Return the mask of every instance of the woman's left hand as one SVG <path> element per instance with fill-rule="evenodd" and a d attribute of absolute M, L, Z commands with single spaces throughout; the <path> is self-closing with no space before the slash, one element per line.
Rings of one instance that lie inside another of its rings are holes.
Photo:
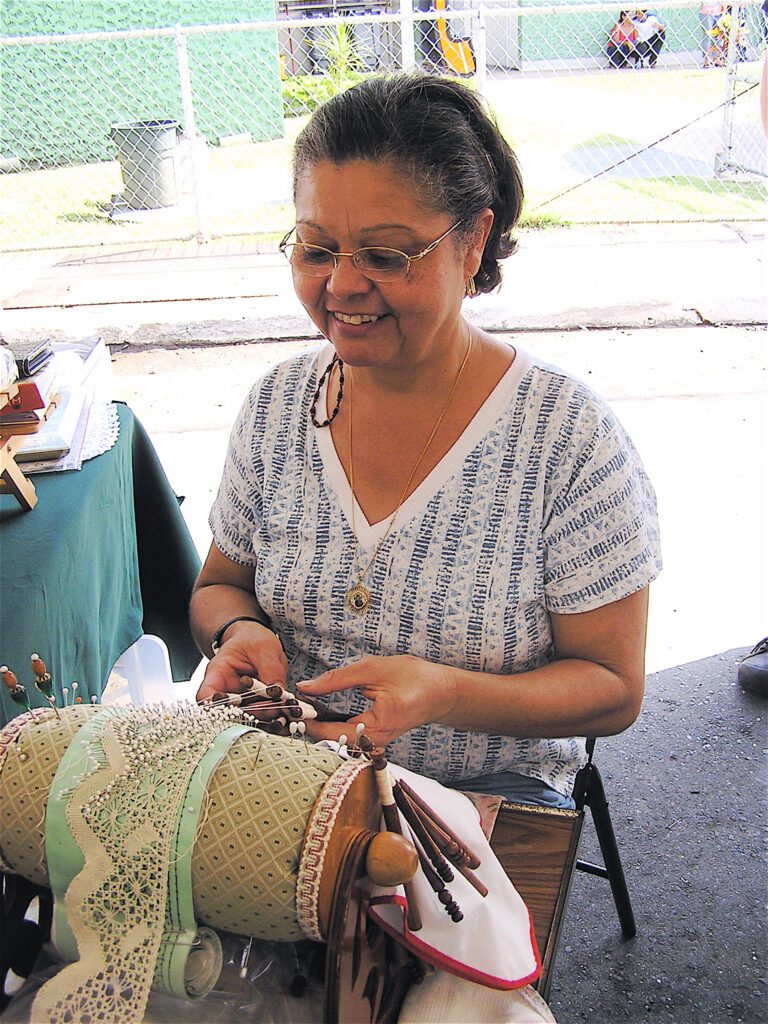
<path fill-rule="evenodd" d="M 344 733 L 351 738 L 350 729 L 363 722 L 366 734 L 377 746 L 384 746 L 418 725 L 439 720 L 450 713 L 457 699 L 455 676 L 451 669 L 410 655 L 376 656 L 369 655 L 341 668 L 331 670 L 312 680 L 297 684 L 297 693 L 315 697 L 357 687 L 370 704 L 366 711 L 344 723 L 321 723 L 307 719 L 307 733 L 313 740 L 336 739 Z"/>

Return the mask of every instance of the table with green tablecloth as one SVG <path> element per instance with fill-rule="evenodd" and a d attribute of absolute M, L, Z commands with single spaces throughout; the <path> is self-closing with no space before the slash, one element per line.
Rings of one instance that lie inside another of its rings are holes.
<path fill-rule="evenodd" d="M 118 404 L 119 438 L 113 449 L 83 463 L 81 470 L 34 475 L 38 504 L 32 511 L 22 512 L 9 494 L 0 498 L 0 662 L 10 667 L 27 690 L 32 706 L 46 706 L 43 696 L 35 690 L 29 655 L 38 652 L 51 672 L 60 702 L 62 686 L 71 689 L 74 680 L 84 701 L 101 693 L 115 660 L 144 632 L 160 636 L 168 644 L 174 680 L 188 679 L 200 659 L 189 629 L 186 608 L 200 562 L 175 496 L 146 432 L 127 406 Z M 22 711 L 0 685 L 0 725 Z"/>

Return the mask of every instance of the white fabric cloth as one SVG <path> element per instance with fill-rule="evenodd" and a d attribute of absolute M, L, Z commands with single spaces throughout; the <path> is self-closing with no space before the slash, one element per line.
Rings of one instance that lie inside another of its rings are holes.
<path fill-rule="evenodd" d="M 590 611 L 636 592 L 658 575 L 660 561 L 654 493 L 631 442 L 606 404 L 579 381 L 518 349 L 514 362 L 456 443 L 404 504 L 365 578 L 374 600 L 363 617 L 347 611 L 344 594 L 355 582 L 355 552 L 365 566 L 388 523 L 370 524 L 356 506 L 357 540 L 351 529 L 352 494 L 327 429 L 314 429 L 309 412 L 319 376 L 333 354 L 328 345 L 280 364 L 253 387 L 234 425 L 221 486 L 209 519 L 217 548 L 236 562 L 254 567 L 255 595 L 280 636 L 287 654 L 289 685 L 366 655 L 408 653 L 437 663 L 511 676 L 549 662 L 553 653 L 550 614 Z M 569 795 L 577 769 L 586 761 L 581 737 L 529 739 L 465 732 L 430 723 L 406 734 L 387 749 L 391 760 L 441 781 L 460 781 L 499 771 L 514 771 L 536 778 Z M 357 690 L 332 695 L 330 705 L 357 714 L 367 705 Z"/>
<path fill-rule="evenodd" d="M 481 1024 L 556 1024 L 556 1020 L 545 1001 L 530 987 L 507 991 L 492 990 L 442 972 L 437 972 L 426 977 L 422 983 L 410 987 L 398 1018 L 398 1024 Z"/>
<path fill-rule="evenodd" d="M 489 891 L 484 898 L 456 868 L 447 887 L 465 917 L 458 923 L 451 920 L 421 870 L 417 871 L 413 881 L 422 928 L 414 933 L 407 929 L 405 892 L 403 888 L 374 888 L 369 907 L 369 916 L 421 959 L 442 970 L 495 989 L 507 990 L 522 987 L 538 978 L 541 966 L 529 911 L 494 854 L 484 834 L 474 805 L 462 794 L 390 763 L 388 770 L 392 779 L 403 779 L 478 857 L 481 863 L 473 872 Z M 401 815 L 401 827 L 405 836 L 413 840 L 409 827 Z"/>

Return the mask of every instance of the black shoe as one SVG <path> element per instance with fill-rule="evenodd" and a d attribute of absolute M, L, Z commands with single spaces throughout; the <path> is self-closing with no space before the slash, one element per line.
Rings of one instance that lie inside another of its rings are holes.
<path fill-rule="evenodd" d="M 737 679 L 740 686 L 744 689 L 768 696 L 768 636 L 759 642 L 740 662 L 737 672 Z"/>

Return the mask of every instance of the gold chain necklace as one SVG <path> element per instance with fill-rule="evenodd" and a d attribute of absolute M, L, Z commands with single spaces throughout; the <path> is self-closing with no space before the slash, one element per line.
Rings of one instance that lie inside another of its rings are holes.
<path fill-rule="evenodd" d="M 352 496 L 352 530 L 355 542 L 354 570 L 358 582 L 346 592 L 345 603 L 350 611 L 360 615 L 365 613 L 370 605 L 372 597 L 371 592 L 364 584 L 364 579 L 375 561 L 384 542 L 391 532 L 400 509 L 405 500 L 415 475 L 425 456 L 449 408 L 469 357 L 472 345 L 472 336 L 470 331 L 466 352 L 450 392 L 443 408 L 408 478 L 395 508 L 389 519 L 386 529 L 365 567 L 360 570 L 355 517 L 355 492 L 353 458 L 353 398 L 352 374 L 350 370 L 348 443 L 349 447 L 349 473 Z"/>

